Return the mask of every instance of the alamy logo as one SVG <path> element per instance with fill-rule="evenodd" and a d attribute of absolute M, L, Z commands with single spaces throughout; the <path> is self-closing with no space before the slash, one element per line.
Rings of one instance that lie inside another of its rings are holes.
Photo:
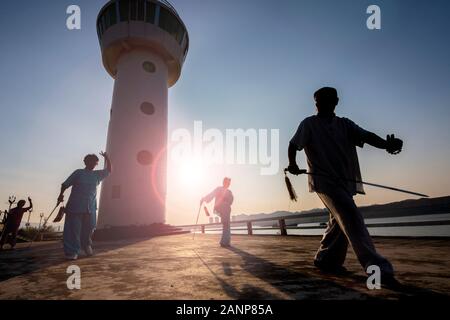
<path fill-rule="evenodd" d="M 68 5 L 66 12 L 69 16 L 66 21 L 66 26 L 68 30 L 80 30 L 81 28 L 81 10 L 79 6 L 77 5 L 70 5 L 69 7 Z"/>
<path fill-rule="evenodd" d="M 367 8 L 366 13 L 371 15 L 367 18 L 366 24 L 368 29 L 371 30 L 380 30 L 381 28 L 381 10 L 379 6 L 375 5 L 371 5 Z"/>
<path fill-rule="evenodd" d="M 202 121 L 195 121 L 194 126 L 193 135 L 188 129 L 180 128 L 173 131 L 171 137 L 171 159 L 176 163 L 182 163 L 187 158 L 198 158 L 203 159 L 203 165 L 220 164 L 256 165 L 260 166 L 260 175 L 274 175 L 278 173 L 279 169 L 279 129 L 257 129 L 253 128 L 245 129 L 227 129 L 223 132 L 216 128 L 210 128 L 204 131 Z"/>
<path fill-rule="evenodd" d="M 368 289 L 371 290 L 377 289 L 381 289 L 381 271 L 379 266 L 375 265 L 371 265 L 367 268 L 366 272 L 369 276 L 366 283 Z"/>
<path fill-rule="evenodd" d="M 66 273 L 71 275 L 67 278 L 66 285 L 69 290 L 73 290 L 75 289 L 80 290 L 81 288 L 81 271 L 79 266 L 75 265 L 71 265 L 67 268 Z"/>

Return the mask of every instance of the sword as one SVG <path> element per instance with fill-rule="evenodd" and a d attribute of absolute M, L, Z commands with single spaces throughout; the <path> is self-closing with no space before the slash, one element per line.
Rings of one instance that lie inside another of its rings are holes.
<path fill-rule="evenodd" d="M 199 218 L 202 206 L 202 204 L 200 204 L 197 214 L 196 223 L 194 229 L 192 241 L 193 240 L 195 239 L 196 230 L 198 223 Z"/>
<path fill-rule="evenodd" d="M 317 173 L 307 172 L 302 173 L 305 174 L 313 176 L 318 176 L 325 177 L 331 179 L 337 179 L 349 182 L 358 183 L 371 186 L 390 190 L 408 194 L 429 198 L 429 196 L 425 194 L 420 193 L 407 190 L 389 186 L 373 183 L 364 181 L 356 180 L 345 178 L 337 177 L 333 177 L 329 175 Z M 288 170 L 287 167 L 284 171 L 285 173 L 289 171 Z"/>
<path fill-rule="evenodd" d="M 31 248 L 32 245 L 38 237 L 39 236 L 40 236 L 42 232 L 45 228 L 47 224 L 48 221 L 54 212 L 59 206 L 62 202 L 59 202 L 58 200 L 57 204 L 46 219 L 44 219 L 44 224 L 41 226 L 40 227 L 32 239 L 28 247 L 29 248 Z"/>

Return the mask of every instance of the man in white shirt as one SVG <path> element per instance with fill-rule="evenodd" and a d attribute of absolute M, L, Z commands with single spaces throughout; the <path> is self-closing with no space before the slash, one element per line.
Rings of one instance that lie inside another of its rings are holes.
<path fill-rule="evenodd" d="M 215 199 L 214 212 L 220 216 L 223 227 L 222 237 L 220 243 L 221 247 L 229 247 L 231 238 L 230 224 L 230 220 L 231 206 L 234 200 L 232 192 L 229 189 L 231 182 L 230 178 L 225 177 L 223 180 L 223 185 L 215 189 L 210 193 L 201 199 L 200 205 L 204 202 L 208 203 L 214 199 Z"/>
<path fill-rule="evenodd" d="M 309 186 L 310 192 L 316 192 L 330 213 L 329 221 L 314 262 L 317 267 L 324 272 L 339 273 L 346 272 L 343 266 L 349 242 L 365 272 L 370 265 L 378 265 L 382 273 L 382 282 L 388 286 L 397 283 L 394 277 L 394 269 L 389 261 L 377 253 L 362 216 L 353 199 L 357 193 L 364 194 L 363 185 L 352 181 L 361 181 L 361 176 L 356 149 L 356 146 L 362 147 L 366 143 L 394 154 L 399 153 L 402 148 L 403 142 L 399 139 L 394 138 L 385 140 L 375 134 L 361 128 L 349 119 L 336 116 L 334 112 L 339 100 L 336 89 L 328 87 L 320 88 L 314 95 L 317 109 L 317 115 L 308 117 L 301 122 L 289 145 L 289 172 L 296 175 L 306 173 L 297 166 L 296 159 L 296 152 L 304 149 L 307 157 L 309 171 L 320 175 L 309 175 Z"/>

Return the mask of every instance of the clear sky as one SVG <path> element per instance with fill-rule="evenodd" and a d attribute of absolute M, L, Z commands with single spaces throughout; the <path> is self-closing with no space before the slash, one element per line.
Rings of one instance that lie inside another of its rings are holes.
<path fill-rule="evenodd" d="M 392 132 L 404 139 L 405 145 L 402 154 L 394 156 L 368 146 L 358 150 L 364 180 L 415 190 L 437 196 L 450 195 L 450 132 L 448 125 L 450 118 L 450 25 L 448 21 L 450 1 L 434 1 L 282 0 L 172 0 L 190 33 L 190 49 L 180 80 L 169 92 L 169 129 L 186 128 L 192 130 L 194 120 L 202 120 L 204 128 L 280 129 L 280 174 L 273 176 L 260 176 L 258 166 L 236 165 L 204 168 L 196 181 L 189 186 L 172 167 L 168 172 L 167 219 L 171 224 L 191 223 L 201 196 L 220 183 L 223 175 L 231 176 L 235 202 L 232 214 L 271 212 L 278 210 L 298 211 L 322 206 L 316 195 L 307 193 L 306 178 L 300 177 L 293 180 L 301 199 L 299 203 L 289 204 L 281 170 L 287 163 L 287 144 L 301 120 L 315 112 L 312 95 L 317 88 L 327 85 L 337 87 L 341 99 L 337 113 L 382 136 Z M 41 0 L 37 1 L 4 2 L 0 11 L 0 35 L 2 42 L 0 65 L 0 126 L 2 130 L 0 141 L 0 208 L 5 209 L 9 193 L 24 197 L 31 195 L 35 201 L 35 222 L 39 212 L 48 212 L 55 202 L 61 182 L 75 169 L 81 167 L 83 155 L 105 149 L 113 80 L 103 68 L 95 26 L 97 13 L 106 0 Z M 358 204 L 382 203 L 411 198 L 407 195 L 366 187 L 367 196 L 356 197 Z M 80 5 L 82 12 L 82 28 L 79 32 L 66 30 L 66 8 L 71 4 Z M 381 9 L 381 30 L 371 31 L 366 28 L 366 7 L 376 3 Z M 302 153 L 297 159 L 304 165 L 305 159 Z"/>

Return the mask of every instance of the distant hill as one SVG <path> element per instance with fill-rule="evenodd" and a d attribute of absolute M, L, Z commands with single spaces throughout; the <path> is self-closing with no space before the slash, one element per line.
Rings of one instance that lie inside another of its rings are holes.
<path fill-rule="evenodd" d="M 382 218 L 408 216 L 434 214 L 439 214 L 450 213 L 450 196 L 443 197 L 415 199 L 389 203 L 388 204 L 374 205 L 359 207 L 365 219 L 366 218 Z M 274 218 L 285 216 L 302 214 L 301 218 L 292 219 L 286 222 L 290 225 L 295 225 L 299 223 L 315 223 L 326 222 L 328 219 L 328 211 L 325 209 L 314 209 L 300 212 L 277 211 L 267 214 L 263 213 L 250 215 L 242 214 L 233 216 L 234 221 L 241 221 L 253 219 Z M 262 222 L 258 225 L 272 225 L 274 222 Z"/>

